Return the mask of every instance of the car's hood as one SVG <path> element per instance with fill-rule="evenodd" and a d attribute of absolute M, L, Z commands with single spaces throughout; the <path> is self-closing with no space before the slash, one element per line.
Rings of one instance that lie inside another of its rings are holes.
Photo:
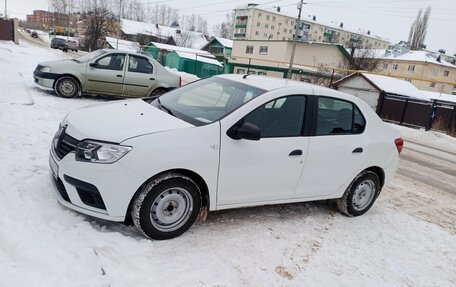
<path fill-rule="evenodd" d="M 130 138 L 146 134 L 178 129 L 193 127 L 194 126 L 171 115 L 139 99 L 135 100 L 117 101 L 84 107 L 69 113 L 62 124 L 68 125 L 66 132 L 77 140 L 90 139 L 119 143 Z"/>
<path fill-rule="evenodd" d="M 41 62 L 40 61 L 39 65 L 44 66 L 53 67 L 57 67 L 64 64 L 65 65 L 67 66 L 69 64 L 79 64 L 77 63 L 78 62 L 72 61 L 72 59 L 59 59 L 61 60 L 57 60 Z"/>

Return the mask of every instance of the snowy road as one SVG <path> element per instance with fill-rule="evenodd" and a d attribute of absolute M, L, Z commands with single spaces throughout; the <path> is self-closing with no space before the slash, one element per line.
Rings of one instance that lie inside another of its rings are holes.
<path fill-rule="evenodd" d="M 443 191 L 456 195 L 456 153 L 450 150 L 424 144 L 416 140 L 405 139 L 406 142 L 403 153 L 401 155 L 401 164 L 398 173 L 405 176 L 425 184 L 431 184 Z M 437 171 L 439 175 L 435 175 Z"/>
<path fill-rule="evenodd" d="M 456 141 L 444 135 L 400 128 L 405 138 L 410 140 L 406 145 L 398 174 L 389 186 L 385 188 L 371 211 L 359 218 L 349 218 L 338 213 L 333 202 L 304 203 L 212 212 L 205 223 L 198 223 L 181 237 L 167 241 L 147 241 L 131 226 L 100 221 L 78 214 L 59 205 L 50 184 L 48 166 L 48 148 L 59 123 L 67 112 L 86 105 L 101 103 L 100 99 L 81 98 L 69 100 L 55 97 L 53 93 L 40 90 L 33 85 L 32 72 L 38 62 L 62 57 L 63 53 L 22 43 L 20 46 L 0 41 L 0 153 L 0 286 L 272 286 L 456 286 L 456 197 L 451 189 L 454 185 L 454 160 Z M 411 143 L 418 140 L 423 145 Z M 437 145 L 438 149 L 428 149 Z"/>

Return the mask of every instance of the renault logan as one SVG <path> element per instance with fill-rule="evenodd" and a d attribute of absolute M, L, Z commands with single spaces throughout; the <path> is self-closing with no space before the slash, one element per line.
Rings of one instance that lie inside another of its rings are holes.
<path fill-rule="evenodd" d="M 76 59 L 51 61 L 38 64 L 34 72 L 34 80 L 36 84 L 45 88 L 53 89 L 58 96 L 65 98 L 72 98 L 84 93 L 122 97 L 139 97 L 158 96 L 181 85 L 181 79 L 178 75 L 167 70 L 152 58 L 139 54 L 110 49 L 101 49 L 85 55 Z"/>
<path fill-rule="evenodd" d="M 353 96 L 325 88 L 283 79 L 242 75 L 223 75 L 195 82 L 154 99 L 120 101 L 86 107 L 69 113 L 62 122 L 54 138 L 50 152 L 50 168 L 58 200 L 65 206 L 88 215 L 112 221 L 123 221 L 129 217 L 143 234 L 152 239 L 169 239 L 180 235 L 190 228 L 200 212 L 252 206 L 330 199 L 336 199 L 340 210 L 350 216 L 360 216 L 371 208 L 383 187 L 394 175 L 403 143 L 398 132 L 384 123 L 365 102 Z"/>

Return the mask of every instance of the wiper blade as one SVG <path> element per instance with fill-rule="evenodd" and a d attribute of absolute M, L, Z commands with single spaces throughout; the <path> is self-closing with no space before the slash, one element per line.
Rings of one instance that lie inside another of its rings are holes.
<path fill-rule="evenodd" d="M 161 104 L 161 102 L 159 98 L 157 98 L 157 102 L 158 106 L 160 109 L 165 111 L 169 113 L 169 114 L 174 116 L 173 112 L 168 108 Z"/>

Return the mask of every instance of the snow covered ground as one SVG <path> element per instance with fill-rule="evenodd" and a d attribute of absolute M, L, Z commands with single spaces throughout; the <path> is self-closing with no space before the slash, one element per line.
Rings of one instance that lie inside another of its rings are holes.
<path fill-rule="evenodd" d="M 57 51 L 25 44 L 17 45 L 0 41 L 0 182 L 0 286 L 440 286 L 456 286 L 456 195 L 440 190 L 436 184 L 417 181 L 399 173 L 393 181 L 383 192 L 371 211 L 359 218 L 348 218 L 338 213 L 334 204 L 330 202 L 305 203 L 232 210 L 210 213 L 207 222 L 197 224 L 181 237 L 167 241 L 147 241 L 131 226 L 97 220 L 78 214 L 59 205 L 53 193 L 48 174 L 48 149 L 53 135 L 65 114 L 78 107 L 104 102 L 93 98 L 62 99 L 33 85 L 32 72 L 38 62 L 65 56 Z M 455 149 L 454 139 L 438 134 L 400 128 L 405 136 L 450 149 Z M 442 172 L 429 169 L 430 175 L 439 178 Z"/>

